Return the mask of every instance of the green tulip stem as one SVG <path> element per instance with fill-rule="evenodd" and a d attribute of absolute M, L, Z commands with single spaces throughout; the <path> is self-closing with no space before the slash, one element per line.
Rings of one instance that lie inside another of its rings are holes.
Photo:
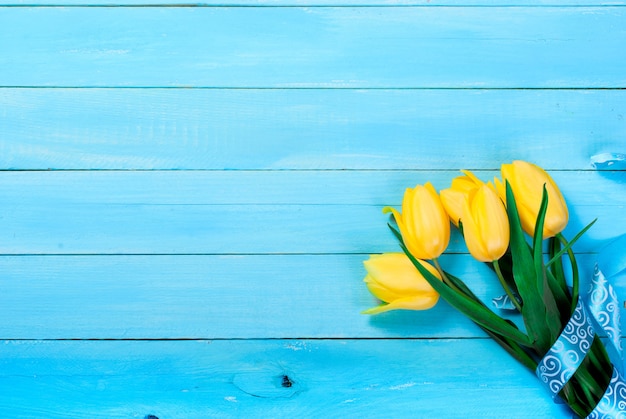
<path fill-rule="evenodd" d="M 572 314 L 578 301 L 579 291 L 579 278 L 578 267 L 575 256 L 571 248 L 572 247 L 567 247 L 567 252 L 570 262 L 572 269 L 572 296 L 571 308 Z M 565 246 L 569 245 L 567 240 L 560 232 L 556 236 L 561 242 Z"/>
<path fill-rule="evenodd" d="M 444 283 L 454 290 L 460 294 L 465 295 L 467 295 L 459 288 L 450 280 L 445 272 L 439 263 L 438 258 L 434 258 L 432 261 L 435 267 L 440 274 L 442 279 Z"/>
<path fill-rule="evenodd" d="M 496 273 L 500 283 L 508 296 L 515 307 L 521 314 L 522 308 L 517 299 L 512 292 L 505 279 L 501 271 L 498 260 L 494 260 L 493 263 L 494 269 Z"/>

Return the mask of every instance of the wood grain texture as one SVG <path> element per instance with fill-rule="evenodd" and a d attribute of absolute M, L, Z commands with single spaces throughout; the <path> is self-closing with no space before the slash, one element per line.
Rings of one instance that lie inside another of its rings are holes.
<path fill-rule="evenodd" d="M 459 169 L 437 170 L 395 170 L 345 171 L 341 170 L 265 171 L 230 170 L 224 171 L 0 171 L 0 194 L 5 200 L 2 204 L 8 207 L 47 206 L 98 205 L 103 208 L 119 206 L 219 206 L 232 205 L 244 208 L 251 205 L 272 206 L 290 205 L 311 206 L 400 206 L 406 188 L 430 181 L 436 189 L 448 188 L 455 177 L 463 175 Z M 623 187 L 626 183 L 626 173 L 622 171 L 568 171 L 548 171 L 561 190 L 574 213 L 593 211 L 582 207 L 597 206 L 619 207 L 624 205 Z M 474 174 L 486 182 L 501 176 L 499 170 L 475 170 Z M 600 198 L 607 198 L 605 203 Z"/>
<path fill-rule="evenodd" d="M 592 172 L 590 156 L 608 152 L 626 152 L 626 54 L 626 2 L 585 1 L 445 0 L 213 0 L 191 4 L 162 0 L 0 0 L 0 319 L 0 372 L 0 418 L 192 418 L 270 417 L 567 418 L 571 415 L 552 401 L 532 373 L 524 370 L 476 327 L 443 302 L 426 312 L 397 311 L 370 318 L 359 313 L 377 303 L 362 283 L 366 254 L 398 250 L 380 208 L 399 204 L 404 187 L 430 180 L 441 189 L 463 168 L 473 169 L 486 180 L 501 163 L 523 158 L 548 168 L 565 193 L 571 210 L 569 236 L 597 216 L 600 220 L 577 246 L 584 280 L 588 279 L 601 244 L 626 231 L 626 171 Z M 487 268 L 471 259 L 457 233 L 441 262 L 486 301 L 502 293 Z M 616 284 L 622 296 L 626 284 Z"/>
<path fill-rule="evenodd" d="M 485 336 L 479 329 L 441 300 L 434 309 L 422 312 L 397 311 L 374 316 L 361 315 L 362 311 L 379 304 L 362 283 L 365 273 L 362 263 L 368 255 L 261 255 L 239 256 L 178 256 L 42 256 L 0 257 L 0 267 L 4 279 L 0 296 L 0 316 L 11 321 L 0 324 L 0 339 L 209 339 L 358 338 L 468 338 Z M 487 303 L 504 293 L 490 269 L 466 255 L 445 255 L 441 261 L 446 270 L 464 279 L 477 295 Z M 592 255 L 580 255 L 579 260 L 583 288 L 590 280 L 596 258 Z M 618 283 L 617 288 L 621 295 L 626 295 L 626 284 Z"/>
<path fill-rule="evenodd" d="M 488 418 L 501 418 L 504 410 L 509 418 L 570 418 L 562 405 L 552 403 L 533 375 L 515 362 L 491 340 L 452 340 L 325 340 L 130 342 L 4 342 L 0 348 L 0 415 L 13 418 L 141 418 L 150 413 L 160 418 L 303 417 L 405 417 Z M 280 385 L 284 374 L 294 381 L 292 387 L 285 388 Z"/>
<path fill-rule="evenodd" d="M 385 7 L 403 7 L 407 6 L 434 7 L 446 6 L 451 7 L 472 7 L 476 6 L 497 7 L 505 6 L 510 7 L 526 6 L 535 7 L 589 7 L 606 6 L 610 7 L 621 6 L 626 4 L 623 0 L 569 0 L 565 1 L 547 0 L 466 0 L 462 1 L 448 0 L 222 0 L 191 1 L 177 0 L 37 0 L 1 0 L 0 6 L 40 7 L 61 6 L 99 6 L 118 7 L 153 6 L 210 7 L 321 7 L 336 6 L 343 7 L 347 6 L 366 7 L 378 6 Z"/>
<path fill-rule="evenodd" d="M 626 90 L 264 90 L 141 89 L 0 89 L 0 169 L 259 169 L 270 170 L 293 169 L 407 169 L 411 170 L 470 169 L 497 169 L 500 163 L 518 159 L 530 160 L 548 169 L 590 170 L 590 156 L 608 152 L 622 152 L 626 141 Z"/>
<path fill-rule="evenodd" d="M 420 88 L 502 88 L 573 87 L 621 88 L 626 86 L 623 46 L 626 41 L 626 10 L 621 7 L 573 8 L 569 7 L 405 8 L 381 7 L 351 8 L 88 8 L 0 8 L 0 39 L 4 40 L 0 54 L 0 86 L 106 86 L 195 87 Z"/>
<path fill-rule="evenodd" d="M 5 202 L 0 220 L 0 254 L 290 254 L 373 253 L 397 250 L 397 243 L 388 230 L 382 208 L 386 205 L 399 205 L 405 188 L 430 180 L 439 188 L 447 187 L 457 172 L 422 173 L 390 172 L 354 172 L 297 173 L 283 172 L 246 172 L 154 173 L 120 172 L 90 173 L 6 172 L 2 174 Z M 624 172 L 556 172 L 555 176 L 570 203 L 571 215 L 566 233 L 571 237 L 595 218 L 599 219 L 595 226 L 577 245 L 577 251 L 594 251 L 604 242 L 626 231 L 626 219 L 622 216 L 625 198 L 619 187 L 624 181 Z M 449 248 L 450 252 L 466 252 L 461 236 L 454 233 Z"/>

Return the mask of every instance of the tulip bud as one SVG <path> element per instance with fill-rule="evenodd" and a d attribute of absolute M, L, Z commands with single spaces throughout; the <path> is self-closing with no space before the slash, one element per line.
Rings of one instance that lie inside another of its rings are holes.
<path fill-rule="evenodd" d="M 367 272 L 364 281 L 372 294 L 385 303 L 376 307 L 366 310 L 363 314 L 376 314 L 387 311 L 399 309 L 418 310 L 425 310 L 431 308 L 437 303 L 439 295 L 419 272 L 407 256 L 403 253 L 387 253 L 380 255 L 372 255 L 368 260 L 363 262 Z M 438 278 L 441 277 L 433 266 L 423 261 L 419 261 L 426 269 Z"/>
<path fill-rule="evenodd" d="M 566 227 L 568 220 L 568 209 L 562 194 L 554 181 L 542 168 L 527 162 L 518 160 L 510 164 L 502 164 L 501 171 L 503 179 L 509 183 L 513 192 L 517 206 L 522 227 L 527 234 L 533 236 L 542 198 L 544 184 L 548 194 L 548 206 L 545 218 L 543 232 L 543 238 L 553 237 Z"/>
<path fill-rule="evenodd" d="M 450 222 L 439 197 L 431 183 L 427 182 L 424 186 L 418 185 L 412 189 L 407 187 L 403 200 L 401 214 L 393 208 L 385 207 L 382 212 L 392 212 L 400 231 L 405 244 L 413 256 L 420 259 L 434 259 L 440 256 L 448 246 L 450 235 Z"/>
<path fill-rule="evenodd" d="M 508 248 L 510 236 L 509 223 L 505 206 L 491 185 L 481 185 L 474 193 L 470 193 L 464 202 L 462 220 L 464 238 L 471 255 L 476 259 L 483 262 L 491 262 L 501 258 Z"/>

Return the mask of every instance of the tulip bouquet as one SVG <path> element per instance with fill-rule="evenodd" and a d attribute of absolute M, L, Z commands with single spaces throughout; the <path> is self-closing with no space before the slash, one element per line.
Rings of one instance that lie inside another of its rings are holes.
<path fill-rule="evenodd" d="M 501 178 L 485 183 L 468 170 L 453 180 L 450 188 L 437 192 L 430 183 L 406 189 L 400 212 L 387 206 L 383 211 L 393 215 L 389 225 L 404 252 L 374 255 L 364 262 L 367 273 L 365 284 L 383 304 L 365 311 L 368 315 L 396 309 L 424 310 L 433 307 L 441 297 L 480 327 L 512 356 L 535 373 L 556 399 L 562 399 L 579 417 L 598 418 L 626 418 L 626 390 L 620 358 L 608 356 L 612 349 L 620 351 L 619 312 L 613 290 L 597 268 L 590 294 L 581 295 L 578 268 L 572 246 L 593 223 L 589 224 L 570 241 L 562 233 L 568 221 L 568 208 L 559 189 L 551 177 L 539 167 L 523 160 L 501 166 Z M 504 292 L 498 303 L 519 314 L 518 318 L 499 314 L 478 298 L 464 282 L 443 269 L 438 260 L 449 244 L 451 223 L 461 232 L 470 254 L 479 261 L 488 264 Z M 604 344 L 595 333 L 609 335 L 610 341 Z"/>

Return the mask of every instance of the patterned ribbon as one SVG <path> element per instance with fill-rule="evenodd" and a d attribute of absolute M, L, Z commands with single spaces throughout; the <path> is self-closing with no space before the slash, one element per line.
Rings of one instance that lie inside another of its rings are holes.
<path fill-rule="evenodd" d="M 548 388 L 552 394 L 552 398 L 556 398 L 558 394 L 574 374 L 582 362 L 586 354 L 591 347 L 595 334 L 594 330 L 586 313 L 586 310 L 579 300 L 579 301 L 572 316 L 557 340 L 538 365 L 536 373 L 539 378 Z"/>
<path fill-rule="evenodd" d="M 606 347 L 618 371 L 623 375 L 623 369 L 620 318 L 619 303 L 617 295 L 613 287 L 596 263 L 588 297 L 588 306 L 590 310 L 596 330 L 603 331 L 609 339 L 609 343 Z"/>
<path fill-rule="evenodd" d="M 616 368 L 614 368 L 612 377 L 608 387 L 599 403 L 591 413 L 587 417 L 587 419 L 622 419 L 626 418 L 626 383 L 623 377 Z"/>
<path fill-rule="evenodd" d="M 616 241 L 603 252 L 595 268 L 586 301 L 578 301 L 574 313 L 556 342 L 540 362 L 536 371 L 537 376 L 544 382 L 554 398 L 574 374 L 590 348 L 596 333 L 606 335 L 608 339 L 606 347 L 614 367 L 611 380 L 602 398 L 592 412 L 588 415 L 586 419 L 626 419 L 626 381 L 624 377 L 624 365 L 621 346 L 620 308 L 617 296 L 611 282 L 619 277 L 626 278 L 626 234 Z"/>

